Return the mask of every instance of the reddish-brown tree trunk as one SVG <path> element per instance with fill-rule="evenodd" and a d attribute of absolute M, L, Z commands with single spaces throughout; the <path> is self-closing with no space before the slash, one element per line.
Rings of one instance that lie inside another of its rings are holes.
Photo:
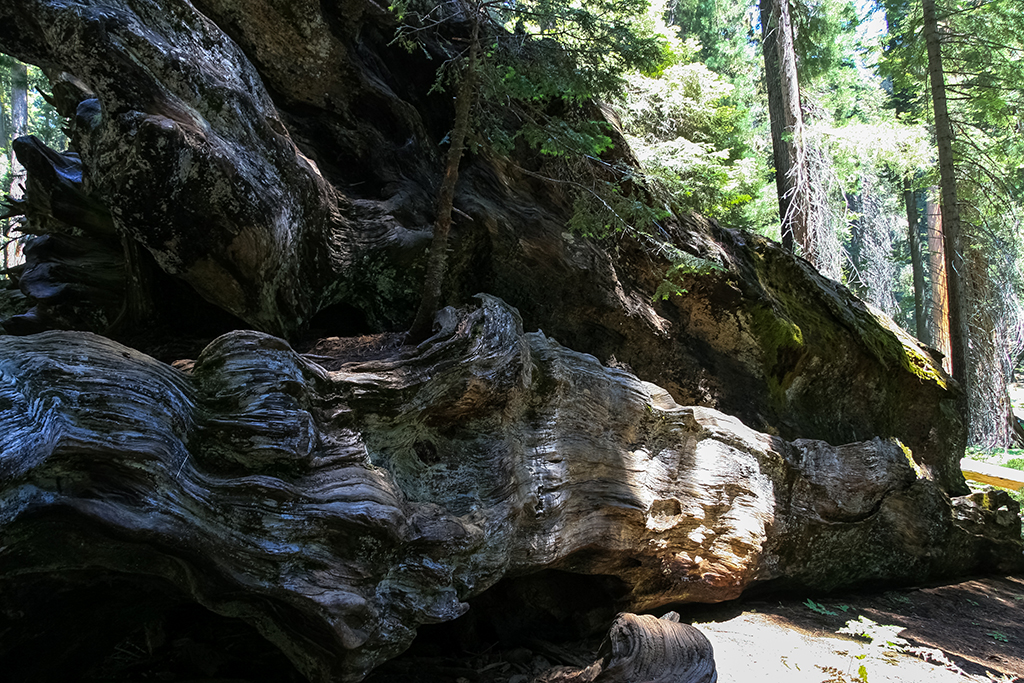
<path fill-rule="evenodd" d="M 963 261 L 960 249 L 960 215 L 958 203 L 952 145 L 953 135 L 947 105 L 941 53 L 941 40 L 936 14 L 934 0 L 923 0 L 924 31 L 927 45 L 929 73 L 934 113 L 939 162 L 941 195 L 942 234 L 945 253 L 946 288 L 948 307 L 948 324 L 951 373 L 958 380 L 966 379 L 966 340 L 963 327 L 960 275 L 963 271 Z M 966 416 L 966 402 L 963 407 Z"/>
<path fill-rule="evenodd" d="M 929 252 L 929 261 L 931 276 L 931 297 L 932 346 L 943 354 L 943 367 L 947 372 L 951 372 L 951 357 L 949 327 L 948 297 L 945 249 L 943 235 L 942 217 L 939 206 L 933 201 L 933 197 L 937 192 L 937 188 L 930 188 L 925 207 Z"/>

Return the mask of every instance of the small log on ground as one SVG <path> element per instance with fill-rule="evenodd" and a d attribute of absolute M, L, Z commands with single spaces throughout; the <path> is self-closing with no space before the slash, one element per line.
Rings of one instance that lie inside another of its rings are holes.
<path fill-rule="evenodd" d="M 659 619 L 653 616 L 622 613 L 616 617 L 601 647 L 598 660 L 586 668 L 556 667 L 538 676 L 533 683 L 716 683 L 717 676 L 712 645 L 696 627 L 679 622 L 678 613 L 670 612 Z"/>

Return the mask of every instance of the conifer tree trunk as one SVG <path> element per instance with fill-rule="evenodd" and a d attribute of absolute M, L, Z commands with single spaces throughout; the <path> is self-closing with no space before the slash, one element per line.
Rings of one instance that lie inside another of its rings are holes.
<path fill-rule="evenodd" d="M 865 265 L 863 256 L 865 227 L 863 187 L 855 191 L 851 191 L 846 198 L 848 211 L 854 216 L 849 222 L 850 235 L 848 252 L 850 265 L 852 272 L 848 278 L 848 282 L 851 288 L 859 297 L 866 299 L 866 293 L 867 287 L 863 273 Z"/>
<path fill-rule="evenodd" d="M 953 377 L 959 380 L 966 380 L 966 341 L 963 324 L 960 275 L 963 271 L 963 261 L 960 246 L 960 216 L 957 195 L 952 143 L 953 135 L 948 112 L 941 53 L 941 40 L 936 14 L 934 0 L 923 0 L 924 31 L 927 45 L 929 74 L 934 113 L 940 172 L 942 229 L 945 257 L 946 283 L 948 299 L 948 323 L 950 339 L 950 363 Z M 965 402 L 963 406 L 965 417 L 967 407 Z"/>
<path fill-rule="evenodd" d="M 454 124 L 450 136 L 450 143 L 442 185 L 439 191 L 434 227 L 422 297 L 413 323 L 407 335 L 407 341 L 417 343 L 430 336 L 434 316 L 439 306 L 446 269 L 448 238 L 450 230 L 455 190 L 459 174 L 459 167 L 469 129 L 471 105 L 476 91 L 475 85 L 477 64 L 479 55 L 479 19 L 474 11 L 471 16 L 473 27 L 467 63 L 456 95 Z"/>
<path fill-rule="evenodd" d="M 28 112 L 27 97 L 28 82 L 27 67 L 24 63 L 15 61 L 12 67 L 11 74 L 12 89 L 11 93 L 12 123 L 11 127 L 12 139 L 27 135 Z M 19 199 L 24 195 L 22 190 L 26 175 L 24 167 L 20 164 L 12 151 L 12 180 L 10 191 L 12 198 Z"/>
<path fill-rule="evenodd" d="M 949 327 L 948 296 L 945 250 L 941 211 L 935 200 L 938 194 L 938 188 L 933 187 L 928 189 L 928 195 L 925 204 L 929 253 L 929 270 L 931 274 L 931 319 L 932 345 L 943 354 L 943 368 L 951 374 L 951 357 Z"/>
<path fill-rule="evenodd" d="M 908 226 L 907 236 L 913 275 L 916 337 L 925 344 L 931 344 L 931 336 L 927 318 L 927 313 L 925 304 L 926 296 L 924 266 L 921 245 L 919 225 L 919 217 L 917 205 L 917 194 L 913 189 L 909 179 L 904 179 L 904 200 L 907 214 Z"/>
<path fill-rule="evenodd" d="M 762 45 L 770 121 L 775 177 L 779 206 L 780 220 L 787 214 L 788 202 L 786 191 L 786 179 L 789 174 L 789 158 L 785 151 L 784 136 L 784 121 L 780 113 L 782 109 L 781 73 L 777 45 L 779 33 L 776 29 L 777 19 L 772 17 L 774 0 L 760 0 L 760 15 L 762 27 Z M 792 227 L 783 220 L 781 234 L 782 242 L 785 248 L 792 251 L 794 247 Z"/>
<path fill-rule="evenodd" d="M 0 101 L 0 146 L 7 148 L 7 155 L 11 154 L 11 139 L 9 135 L 6 121 L 7 117 L 6 109 L 2 101 Z M 3 175 L 6 170 L 6 168 L 0 165 L 0 175 Z M 9 157 L 3 159 L 4 164 L 9 162 Z"/>
<path fill-rule="evenodd" d="M 6 146 L 7 150 L 4 154 L 0 154 L 0 177 L 5 176 L 13 156 L 13 151 L 6 121 L 7 114 L 2 101 L 0 101 L 0 145 Z M 5 270 L 11 265 L 8 250 L 8 236 L 10 222 L 10 218 L 0 218 L 0 269 Z M 0 197 L 4 193 L 0 189 Z"/>
<path fill-rule="evenodd" d="M 1007 387 L 1009 379 L 1005 373 L 1001 350 L 1006 347 L 998 330 L 998 311 L 988 303 L 1000 296 L 990 275 L 993 265 L 984 249 L 970 249 L 964 256 L 965 271 L 961 273 L 964 298 L 969 307 L 965 312 L 971 330 L 970 359 L 966 384 L 969 390 L 970 408 L 969 443 L 989 447 L 1004 447 L 1012 444 L 1015 436 L 1011 402 Z"/>
<path fill-rule="evenodd" d="M 804 130 L 796 65 L 796 59 L 788 0 L 760 0 L 763 45 L 776 176 L 776 182 L 779 199 L 783 244 L 791 250 L 797 245 L 802 249 L 804 257 L 815 263 L 815 251 L 809 228 L 810 209 L 807 161 L 803 141 Z"/>
<path fill-rule="evenodd" d="M 28 84 L 27 65 L 19 61 L 14 61 L 11 70 L 11 140 L 27 134 L 28 114 L 27 94 Z M 11 185 L 7 190 L 11 199 L 17 200 L 23 198 L 26 178 L 26 171 L 15 155 L 12 144 L 10 154 Z M 4 226 L 3 241 L 3 268 L 22 261 L 20 242 L 10 237 L 13 222 Z"/>

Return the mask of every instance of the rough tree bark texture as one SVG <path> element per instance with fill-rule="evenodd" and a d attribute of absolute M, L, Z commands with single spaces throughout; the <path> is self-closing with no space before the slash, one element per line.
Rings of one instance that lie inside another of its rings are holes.
<path fill-rule="evenodd" d="M 929 79 L 935 118 L 935 127 L 939 161 L 941 195 L 942 233 L 944 243 L 950 349 L 951 374 L 962 382 L 968 377 L 966 344 L 961 287 L 961 275 L 964 271 L 964 261 L 960 249 L 960 213 L 956 187 L 955 166 L 952 146 L 953 134 L 948 111 L 945 87 L 945 76 L 942 64 L 941 41 L 934 0 L 923 0 L 923 29 L 927 44 Z M 965 398 L 959 402 L 963 415 L 967 421 L 968 402 Z"/>
<path fill-rule="evenodd" d="M 178 276 L 215 304 L 241 314 L 251 324 L 280 333 L 313 315 L 336 273 L 334 259 L 343 258 L 336 229 L 344 223 L 336 195 L 315 166 L 293 145 L 260 78 L 240 49 L 188 3 L 67 4 L 6 2 L 1 8 L 0 45 L 48 68 L 62 63 L 87 83 L 99 102 L 78 120 L 86 190 L 112 208 L 117 228 L 147 249 L 164 270 Z"/>
<path fill-rule="evenodd" d="M 899 443 L 879 439 L 836 447 L 820 441 L 786 441 L 751 430 L 735 419 L 711 409 L 679 406 L 663 389 L 565 348 L 539 332 L 524 334 L 514 309 L 484 295 L 480 309 L 442 312 L 439 334 L 414 351 L 329 372 L 296 354 L 282 340 L 255 332 L 232 332 L 209 345 L 188 375 L 96 335 L 60 332 L 6 339 L 0 350 L 0 429 L 5 436 L 0 466 L 0 585 L 6 600 L 2 626 L 28 637 L 53 615 L 20 609 L 19 600 L 88 569 L 102 567 L 126 587 L 159 582 L 214 611 L 249 621 L 313 681 L 358 680 L 377 664 L 407 647 L 419 625 L 454 619 L 466 610 L 465 601 L 505 577 L 546 569 L 617 576 L 628 590 L 617 600 L 620 609 L 645 610 L 676 601 L 718 601 L 736 597 L 748 586 L 769 582 L 826 590 L 865 581 L 910 581 L 1020 565 L 1020 522 L 1010 498 L 948 498 L 935 483 L 919 476 Z M 15 665 L 22 642 L 14 637 L 0 644 L 0 660 Z"/>
<path fill-rule="evenodd" d="M 798 245 L 804 257 L 815 264 L 815 246 L 810 230 L 810 215 L 808 166 L 803 140 L 803 124 L 791 19 L 788 0 L 760 0 L 763 47 L 779 207 L 784 245 L 791 249 Z"/>
<path fill-rule="evenodd" d="M 909 179 L 904 179 L 904 202 L 906 209 L 908 224 L 907 242 L 912 265 L 915 313 L 915 328 L 917 337 L 923 344 L 931 344 L 931 333 L 928 322 L 927 299 L 924 261 L 922 252 L 921 235 L 917 202 L 917 195 Z"/>
<path fill-rule="evenodd" d="M 616 617 L 600 650 L 598 660 L 586 668 L 557 667 L 537 677 L 533 683 L 697 683 L 716 683 L 718 678 L 711 644 L 699 630 L 687 624 L 679 623 L 679 614 L 670 612 L 659 619 L 649 615 L 620 614 Z"/>
<path fill-rule="evenodd" d="M 942 365 L 947 374 L 952 371 L 949 326 L 949 291 L 947 286 L 946 251 L 941 209 L 934 199 L 938 193 L 938 188 L 932 187 L 928 191 L 925 203 L 925 217 L 927 224 L 929 252 L 931 319 L 933 333 L 933 346 L 943 354 Z"/>
<path fill-rule="evenodd" d="M 0 3 L 0 46 L 82 87 L 65 89 L 64 110 L 74 117 L 73 143 L 81 158 L 54 164 L 81 164 L 80 193 L 106 210 L 117 235 L 137 242 L 151 257 L 151 270 L 170 275 L 252 327 L 273 333 L 297 330 L 325 305 L 340 302 L 339 323 L 364 321 L 366 331 L 407 328 L 422 291 L 423 254 L 430 235 L 441 154 L 436 144 L 451 127 L 447 105 L 426 93 L 437 63 L 389 45 L 395 25 L 376 5 L 357 3 L 335 12 L 318 3 L 259 2 L 242 11 L 233 3 L 208 0 L 200 4 L 115 0 L 86 4 L 36 0 Z M 521 311 L 528 329 L 542 329 L 567 344 L 664 386 L 679 403 L 713 407 L 787 438 L 819 438 L 835 443 L 894 436 L 910 446 L 918 463 L 950 492 L 967 491 L 957 468 L 964 441 L 964 426 L 950 407 L 959 392 L 916 345 L 889 329 L 847 291 L 766 240 L 683 217 L 667 224 L 679 247 L 720 264 L 724 270 L 686 278 L 687 295 L 663 303 L 652 298 L 667 265 L 626 239 L 614 254 L 567 235 L 560 187 L 521 172 L 516 161 L 474 157 L 463 161 L 457 204 L 468 217 L 451 235 L 446 304 L 464 301 L 481 290 L 500 296 Z M 40 256 L 35 271 L 51 293 L 74 291 L 75 282 Z M 44 205 L 39 211 L 49 233 L 84 237 L 74 218 L 52 221 Z M 107 330 L 63 315 L 30 326 Z"/>
<path fill-rule="evenodd" d="M 374 362 L 324 368 L 295 354 L 277 334 L 292 334 L 317 314 L 364 332 L 406 329 L 418 299 L 443 155 L 437 144 L 451 126 L 450 102 L 427 93 L 438 61 L 391 46 L 394 22 L 376 3 L 294 1 L 0 0 L 0 48 L 49 70 L 61 111 L 73 118 L 72 152 L 61 156 L 27 139 L 18 143 L 30 169 L 26 205 L 35 240 L 20 284 L 35 308 L 3 324 L 12 333 L 52 330 L 0 343 L 0 588 L 10 608 L 0 613 L 0 664 L 10 672 L 28 640 L 47 637 L 47 610 L 26 609 L 58 587 L 117 587 L 104 596 L 172 595 L 252 624 L 312 680 L 355 680 L 408 645 L 419 625 L 452 619 L 500 580 L 546 569 L 616 578 L 616 608 L 639 611 L 679 600 L 724 600 L 754 585 L 837 587 L 877 580 L 913 581 L 1010 564 L 1021 558 L 1015 506 L 1005 499 L 968 497 L 958 466 L 965 432 L 953 406 L 960 390 L 915 341 L 836 283 L 770 241 L 685 216 L 665 224 L 679 247 L 722 268 L 685 277 L 686 296 L 654 300 L 666 265 L 625 237 L 613 252 L 564 232 L 569 213 L 559 187 L 521 170 L 530 159 L 471 156 L 463 161 L 455 204 L 467 217 L 452 227 L 445 308 L 437 337 Z M 202 297 L 255 331 L 236 331 L 209 344 L 189 375 L 87 330 L 117 332 L 142 276 L 175 294 L 153 301 L 156 313 L 187 328 Z"/>

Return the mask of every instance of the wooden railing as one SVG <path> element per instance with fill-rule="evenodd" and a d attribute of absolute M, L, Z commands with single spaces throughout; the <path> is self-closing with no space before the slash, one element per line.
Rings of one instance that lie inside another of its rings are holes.
<path fill-rule="evenodd" d="M 1024 487 L 1024 471 L 985 463 L 969 459 L 961 459 L 961 469 L 966 479 L 1016 491 Z"/>

